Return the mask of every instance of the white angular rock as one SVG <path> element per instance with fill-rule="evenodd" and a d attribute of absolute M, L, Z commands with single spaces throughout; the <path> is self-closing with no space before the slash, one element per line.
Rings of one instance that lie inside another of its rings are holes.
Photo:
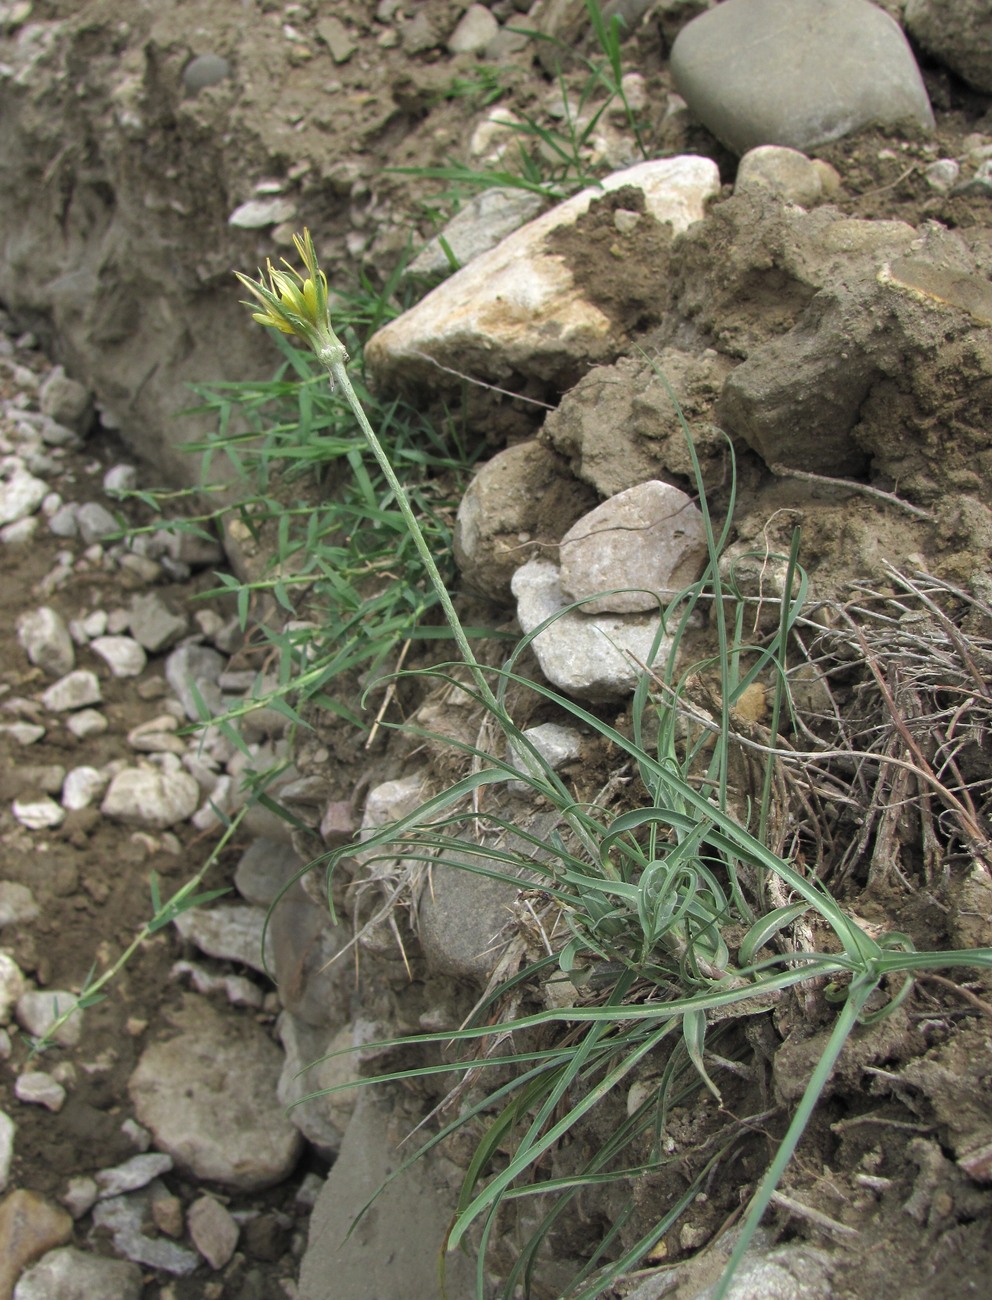
<path fill-rule="evenodd" d="M 127 1085 L 139 1120 L 154 1133 L 156 1147 L 169 1153 L 187 1174 L 247 1192 L 282 1182 L 294 1167 L 300 1148 L 300 1136 L 274 1101 L 283 1055 L 262 1027 L 251 1018 L 223 1015 L 202 998 L 187 994 L 181 1008 L 168 1016 L 180 1033 L 166 1042 L 154 1042 L 146 1048 Z"/>
<path fill-rule="evenodd" d="M 213 716 L 222 711 L 222 696 L 217 680 L 226 667 L 226 659 L 216 651 L 208 647 L 187 644 L 179 647 L 170 654 L 165 664 L 165 675 L 173 691 L 182 704 L 188 718 L 193 721 L 203 720 L 197 697 L 202 701 L 209 715 Z"/>
<path fill-rule="evenodd" d="M 658 610 L 658 599 L 668 600 L 698 578 L 707 557 L 706 534 L 702 514 L 687 494 L 666 483 L 650 480 L 615 495 L 578 520 L 559 542 L 561 589 L 570 601 L 591 597 L 582 606 L 582 615 Z M 596 596 L 601 592 L 625 588 L 608 595 Z"/>
<path fill-rule="evenodd" d="M 137 469 L 131 464 L 121 463 L 110 468 L 103 477 L 103 491 L 110 496 L 120 495 L 135 488 L 138 480 Z"/>
<path fill-rule="evenodd" d="M 0 950 L 0 1024 L 5 1025 L 10 1021 L 14 1008 L 27 988 L 25 977 L 13 958 L 6 952 Z"/>
<path fill-rule="evenodd" d="M 23 1103 L 43 1106 L 53 1113 L 59 1112 L 65 1103 L 66 1089 L 48 1073 L 43 1071 L 28 1071 L 17 1077 L 14 1088 L 15 1096 Z"/>
<path fill-rule="evenodd" d="M 196 810 L 199 800 L 199 788 L 195 780 L 183 771 L 164 772 L 151 767 L 147 768 L 126 768 L 114 777 L 101 806 L 101 812 L 106 816 L 128 823 L 142 825 L 164 830 L 187 820 Z"/>
<path fill-rule="evenodd" d="M 260 229 L 267 226 L 276 225 L 289 220 L 296 214 L 296 203 L 291 199 L 280 196 L 249 200 L 235 209 L 228 218 L 228 224 L 244 229 Z"/>
<path fill-rule="evenodd" d="M 110 1258 L 66 1246 L 50 1251 L 22 1274 L 14 1290 L 13 1300 L 92 1300 L 140 1300 L 143 1289 L 141 1269 L 136 1263 Z"/>
<path fill-rule="evenodd" d="M 132 598 L 129 622 L 131 634 L 148 652 L 157 653 L 167 648 L 185 635 L 188 629 L 188 622 L 185 616 L 173 612 L 157 592 L 149 592 Z"/>
<path fill-rule="evenodd" d="M 53 677 L 61 677 L 71 672 L 75 665 L 75 650 L 65 622 L 57 611 L 46 605 L 21 615 L 17 621 L 17 633 L 19 642 L 31 662 Z"/>
<path fill-rule="evenodd" d="M 67 730 L 79 739 L 84 739 L 90 736 L 102 734 L 108 730 L 109 724 L 107 718 L 97 710 L 86 708 L 74 714 L 67 719 L 65 725 Z"/>
<path fill-rule="evenodd" d="M 33 514 L 40 506 L 49 490 L 47 483 L 28 472 L 22 463 L 10 466 L 0 466 L 0 526 L 10 524 Z"/>
<path fill-rule="evenodd" d="M 536 749 L 547 766 L 556 771 L 566 763 L 578 757 L 581 751 L 582 735 L 576 728 L 550 722 L 525 729 L 522 734 Z M 521 772 L 527 772 L 527 764 L 523 754 L 518 748 L 510 747 L 509 760 Z M 527 786 L 522 782 L 512 784 L 524 790 Z"/>
<path fill-rule="evenodd" d="M 238 1223 L 227 1209 L 212 1196 L 201 1196 L 190 1206 L 187 1216 L 188 1230 L 197 1249 L 214 1271 L 223 1268 L 230 1260 L 236 1248 L 240 1231 Z"/>
<path fill-rule="evenodd" d="M 170 977 L 177 978 L 187 974 L 197 992 L 206 996 L 216 992 L 223 992 L 230 1004 L 251 1007 L 260 1011 L 264 1002 L 264 996 L 260 987 L 247 977 L 229 974 L 223 975 L 213 974 L 196 963 L 188 961 L 177 961 L 170 969 Z"/>
<path fill-rule="evenodd" d="M 0 1110 L 0 1192 L 4 1191 L 8 1184 L 10 1169 L 13 1157 L 16 1128 L 14 1122 L 4 1111 Z"/>
<path fill-rule="evenodd" d="M 90 766 L 81 766 L 68 771 L 62 789 L 61 804 L 68 811 L 76 811 L 90 806 L 106 787 L 108 778 L 102 771 Z"/>
<path fill-rule="evenodd" d="M 46 989 L 40 990 L 27 990 L 19 999 L 16 1006 L 16 1018 L 21 1027 L 34 1036 L 40 1037 L 48 1032 L 58 1017 L 77 1005 L 78 997 L 67 990 Z M 84 1012 L 77 1009 L 72 1016 L 61 1026 L 55 1036 L 55 1042 L 68 1047 L 77 1045 L 81 1038 Z"/>
<path fill-rule="evenodd" d="M 15 819 L 29 830 L 38 830 L 54 828 L 62 824 L 65 816 L 65 810 L 51 798 L 46 796 L 32 799 L 15 799 L 12 804 L 12 811 Z"/>
<path fill-rule="evenodd" d="M 54 712 L 69 712 L 100 702 L 102 697 L 98 677 L 89 669 L 77 669 L 62 677 L 48 688 L 41 696 L 41 701 L 46 708 Z"/>
<path fill-rule="evenodd" d="M 87 1176 L 76 1176 L 68 1179 L 65 1192 L 59 1197 L 60 1202 L 66 1209 L 74 1220 L 79 1219 L 89 1211 L 98 1200 L 99 1190 L 95 1180 Z"/>
<path fill-rule="evenodd" d="M 93 1208 L 93 1222 L 96 1227 L 107 1229 L 111 1233 L 115 1250 L 134 1263 L 165 1271 L 176 1276 L 186 1276 L 200 1266 L 200 1257 L 195 1253 L 173 1242 L 147 1236 L 143 1230 L 144 1223 L 151 1217 L 152 1196 L 149 1190 L 143 1189 L 137 1192 L 111 1198 L 98 1202 Z"/>
<path fill-rule="evenodd" d="M 135 639 L 125 636 L 99 636 L 90 643 L 90 649 L 107 663 L 116 678 L 127 678 L 137 676 L 145 669 L 147 658 L 144 649 Z"/>
<path fill-rule="evenodd" d="M 366 362 L 377 378 L 427 376 L 435 383 L 439 373 L 429 358 L 458 369 L 484 370 L 488 359 L 501 371 L 546 377 L 574 368 L 579 355 L 585 365 L 593 355 L 614 355 L 612 322 L 578 287 L 564 259 L 547 248 L 551 232 L 574 225 L 597 197 L 627 185 L 642 189 L 647 213 L 679 233 L 703 217 L 705 203 L 720 191 L 717 164 L 696 155 L 640 163 L 604 178 L 601 188 L 590 188 L 536 218 L 466 266 L 373 336 L 366 349 Z"/>
<path fill-rule="evenodd" d="M 544 675 L 552 684 L 581 699 L 600 701 L 619 699 L 633 693 L 645 665 L 651 663 L 651 650 L 661 625 L 659 616 L 647 614 L 609 615 L 585 615 L 574 611 L 562 614 L 531 643 Z M 545 560 L 531 560 L 516 572 L 511 585 L 517 601 L 517 618 L 524 632 L 528 633 L 571 603 L 562 594 L 557 566 Z M 655 659 L 664 660 L 672 646 L 669 638 L 661 637 Z"/>
<path fill-rule="evenodd" d="M 21 546 L 25 545 L 33 540 L 38 530 L 38 519 L 34 516 L 30 516 L 0 528 L 0 544 L 11 546 Z"/>
<path fill-rule="evenodd" d="M 135 1191 L 145 1187 L 159 1176 L 172 1170 L 174 1166 L 172 1158 L 163 1152 L 150 1152 L 137 1155 L 117 1166 L 99 1171 L 95 1176 L 100 1200 Z"/>
<path fill-rule="evenodd" d="M 539 195 L 516 189 L 495 188 L 486 190 L 467 201 L 444 227 L 440 234 L 431 239 L 406 268 L 405 275 L 411 278 L 423 277 L 434 280 L 446 277 L 454 272 L 444 245 L 451 251 L 457 269 L 464 267 L 475 258 L 487 252 L 540 212 L 545 202 Z"/>
<path fill-rule="evenodd" d="M 17 744 L 25 747 L 35 743 L 45 735 L 45 728 L 38 724 L 22 723 L 0 724 L 0 736 L 8 737 Z"/>
<path fill-rule="evenodd" d="M 495 38 L 499 30 L 498 21 L 483 4 L 471 4 L 459 21 L 447 41 L 447 47 L 450 54 L 479 53 Z"/>

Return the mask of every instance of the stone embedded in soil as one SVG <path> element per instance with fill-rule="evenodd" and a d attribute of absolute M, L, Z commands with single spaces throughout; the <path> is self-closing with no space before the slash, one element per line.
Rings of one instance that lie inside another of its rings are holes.
<path fill-rule="evenodd" d="M 75 1221 L 90 1211 L 99 1198 L 99 1189 L 95 1180 L 87 1176 L 78 1175 L 67 1179 L 65 1190 L 59 1197 L 60 1202 L 70 1214 Z"/>
<path fill-rule="evenodd" d="M 296 202 L 281 195 L 250 200 L 242 204 L 232 212 L 228 219 L 228 224 L 244 229 L 252 230 L 280 224 L 293 218 L 296 213 Z"/>
<path fill-rule="evenodd" d="M 13 1300 L 122 1300 L 140 1300 L 143 1289 L 142 1269 L 129 1261 L 110 1258 L 66 1246 L 48 1252 L 35 1264 L 23 1273 L 15 1289 Z"/>
<path fill-rule="evenodd" d="M 91 393 L 81 382 L 67 376 L 62 365 L 55 365 L 48 373 L 40 385 L 38 394 L 41 413 L 50 420 L 73 431 L 75 435 L 85 435 L 92 421 L 93 409 Z"/>
<path fill-rule="evenodd" d="M 31 889 L 19 882 L 0 880 L 0 928 L 13 924 L 29 922 L 37 918 L 40 911 Z M 3 1019 L 2 1012 L 0 1014 L 0 1023 Z"/>
<path fill-rule="evenodd" d="M 142 1228 L 150 1218 L 156 1183 L 151 1188 L 101 1201 L 93 1209 L 94 1227 L 110 1231 L 115 1249 L 128 1260 L 181 1277 L 192 1273 L 200 1264 L 200 1257 L 195 1253 L 173 1242 L 147 1236 Z"/>
<path fill-rule="evenodd" d="M 109 724 L 107 718 L 97 710 L 85 708 L 67 719 L 65 725 L 67 730 L 81 740 L 94 735 L 102 734 L 108 730 Z"/>
<path fill-rule="evenodd" d="M 865 0 L 732 0 L 696 17 L 681 30 L 672 47 L 670 65 L 676 88 L 695 117 L 729 148 L 740 155 L 758 145 L 776 144 L 804 150 L 873 125 L 913 124 L 927 132 L 934 130 L 934 118 L 920 73 L 903 32 L 889 14 Z"/>
<path fill-rule="evenodd" d="M 907 0 L 904 12 L 904 22 L 909 32 L 925 50 L 980 92 L 992 95 L 992 24 L 989 20 L 988 0 Z"/>
<path fill-rule="evenodd" d="M 271 933 L 266 936 L 265 960 L 263 960 L 262 939 L 267 913 L 261 908 L 248 905 L 220 903 L 208 908 L 192 908 L 177 917 L 174 924 L 184 940 L 196 946 L 199 950 L 216 959 L 240 962 L 261 973 L 272 969 L 273 952 Z"/>
<path fill-rule="evenodd" d="M 260 987 L 247 977 L 229 974 L 214 974 L 195 963 L 187 961 L 177 961 L 170 969 L 170 977 L 177 978 L 188 975 L 196 992 L 206 995 L 221 991 L 232 1005 L 250 1007 L 260 1010 L 264 1003 L 264 996 Z"/>
<path fill-rule="evenodd" d="M 38 724 L 18 723 L 0 725 L 0 736 L 6 736 L 22 747 L 26 747 L 39 741 L 45 734 L 45 728 Z"/>
<path fill-rule="evenodd" d="M 41 696 L 41 702 L 48 709 L 54 712 L 70 712 L 101 702 L 102 697 L 99 681 L 95 674 L 90 669 L 78 669 L 68 673 L 50 686 Z"/>
<path fill-rule="evenodd" d="M 0 525 L 8 525 L 33 514 L 40 506 L 49 490 L 47 483 L 31 474 L 20 462 L 10 467 L 0 463 Z M 17 461 L 17 457 L 5 459 Z"/>
<path fill-rule="evenodd" d="M 382 1028 L 360 1020 L 331 1033 L 326 1029 L 318 1030 L 284 1010 L 276 1024 L 285 1055 L 277 1091 L 279 1103 L 305 1138 L 329 1159 L 339 1150 L 356 1101 L 356 1092 L 350 1089 L 329 1095 L 313 1096 L 308 1095 L 339 1085 L 356 1082 L 361 1075 L 360 1053 L 351 1049 L 383 1037 Z M 340 1050 L 340 1056 L 329 1055 Z"/>
<path fill-rule="evenodd" d="M 188 630 L 189 624 L 185 616 L 172 610 L 156 591 L 133 596 L 131 601 L 129 625 L 132 636 L 143 648 L 151 653 L 158 653 L 167 649 L 184 636 Z"/>
<path fill-rule="evenodd" d="M 58 1017 L 77 1005 L 78 996 L 65 990 L 47 989 L 23 992 L 16 1005 L 16 1018 L 21 1027 L 34 1036 L 40 1037 L 47 1033 Z M 84 1011 L 77 1010 L 59 1029 L 55 1036 L 55 1042 L 66 1047 L 76 1046 L 81 1039 Z"/>
<path fill-rule="evenodd" d="M 114 777 L 101 806 L 102 815 L 127 823 L 142 825 L 164 830 L 187 820 L 194 814 L 199 802 L 199 788 L 195 780 L 184 771 L 165 772 L 155 768 L 126 768 Z"/>
<path fill-rule="evenodd" d="M 144 649 L 135 639 L 125 636 L 99 636 L 90 643 L 90 649 L 107 663 L 116 678 L 128 678 L 138 676 L 145 668 L 147 659 Z"/>
<path fill-rule="evenodd" d="M 564 258 L 553 253 L 548 246 L 551 233 L 572 227 L 587 212 L 594 199 L 627 185 L 642 190 L 647 211 L 658 223 L 668 223 L 676 234 L 703 218 L 705 202 L 719 192 L 719 172 L 714 162 L 695 155 L 645 162 L 607 176 L 596 189 L 589 188 L 533 220 L 449 278 L 409 310 L 379 330 L 369 341 L 364 358 L 371 372 L 383 385 L 425 381 L 436 387 L 445 378 L 429 358 L 458 370 L 503 377 L 511 371 L 553 382 L 585 368 L 591 360 L 611 360 L 622 346 L 611 320 L 576 283 Z"/>
<path fill-rule="evenodd" d="M 18 1076 L 14 1089 L 17 1099 L 26 1104 L 40 1105 L 54 1113 L 60 1112 L 65 1102 L 67 1090 L 48 1073 L 43 1071 L 28 1071 Z"/>
<path fill-rule="evenodd" d="M 62 807 L 68 811 L 76 811 L 89 807 L 107 786 L 108 776 L 97 768 L 85 765 L 71 769 L 66 775 L 62 790 Z"/>
<path fill-rule="evenodd" d="M 214 1271 L 223 1268 L 230 1260 L 236 1249 L 240 1230 L 238 1224 L 229 1211 L 212 1196 L 201 1196 L 191 1204 L 187 1216 L 187 1224 L 190 1235 L 197 1249 Z"/>
<path fill-rule="evenodd" d="M 31 662 L 53 677 L 61 677 L 71 672 L 75 665 L 75 650 L 66 623 L 56 611 L 50 607 L 44 606 L 21 614 L 17 620 L 18 640 Z"/>
<path fill-rule="evenodd" d="M 172 1170 L 174 1163 L 170 1156 L 161 1152 L 147 1152 L 135 1156 L 115 1167 L 99 1171 L 94 1177 L 98 1188 L 98 1200 L 121 1195 L 144 1188 L 156 1178 Z"/>
<path fill-rule="evenodd" d="M 564 458 L 543 443 L 532 439 L 500 451 L 477 471 L 459 503 L 453 540 L 453 555 L 466 582 L 479 592 L 501 603 L 511 602 L 510 581 L 515 571 L 530 558 L 552 554 L 560 536 L 597 501 L 593 492 L 570 473 Z"/>
<path fill-rule="evenodd" d="M 189 94 L 196 95 L 201 89 L 219 84 L 230 75 L 231 65 L 226 58 L 211 53 L 193 57 L 183 70 L 182 77 L 183 83 Z"/>
<path fill-rule="evenodd" d="M 17 1278 L 26 1267 L 54 1248 L 63 1245 L 71 1239 L 73 1226 L 71 1217 L 62 1209 L 54 1205 L 36 1192 L 20 1189 L 12 1192 L 0 1203 L 0 1297 L 6 1300 L 12 1295 Z"/>
<path fill-rule="evenodd" d="M 40 797 L 35 799 L 15 799 L 12 804 L 12 811 L 15 819 L 29 830 L 51 829 L 60 826 L 65 817 L 65 810 L 50 797 Z"/>
<path fill-rule="evenodd" d="M 582 736 L 576 728 L 550 722 L 525 729 L 522 734 L 538 752 L 543 762 L 555 772 L 565 764 L 577 758 L 581 752 Z M 510 746 L 508 756 L 513 766 L 523 773 L 528 770 L 527 763 L 521 748 Z M 529 788 L 522 782 L 511 783 L 520 789 Z"/>
<path fill-rule="evenodd" d="M 483 4 L 471 4 L 462 16 L 447 41 L 448 52 L 454 55 L 463 54 L 477 54 L 483 52 L 498 33 L 499 25 L 492 13 Z"/>
<path fill-rule="evenodd" d="M 538 215 L 545 203 L 541 196 L 521 190 L 496 188 L 486 190 L 468 200 L 436 236 L 430 240 L 405 269 L 405 277 L 410 280 L 425 279 L 431 281 L 447 277 L 477 257 L 495 247 L 505 238 Z M 456 261 L 453 266 L 442 244 L 442 238 Z"/>
<path fill-rule="evenodd" d="M 249 903 L 266 908 L 273 902 L 280 891 L 304 864 L 302 860 L 292 847 L 260 836 L 252 841 L 239 860 L 235 871 L 234 882 L 239 893 Z"/>
<path fill-rule="evenodd" d="M 6 1189 L 14 1153 L 16 1127 L 13 1120 L 4 1111 L 0 1110 L 0 1193 Z"/>
<path fill-rule="evenodd" d="M 0 1026 L 9 1023 L 14 1008 L 26 989 L 25 976 L 11 955 L 0 949 Z"/>
<path fill-rule="evenodd" d="M 584 615 L 600 613 L 628 613 L 658 609 L 658 599 L 667 600 L 697 580 L 708 555 L 703 515 L 687 494 L 665 482 L 648 481 L 615 495 L 578 520 L 559 542 L 561 592 L 570 600 L 584 600 L 581 611 Z M 615 587 L 632 589 L 612 592 Z"/>
<path fill-rule="evenodd" d="M 218 679 L 226 667 L 226 659 L 214 649 L 200 645 L 188 644 L 179 647 L 170 654 L 165 665 L 165 674 L 171 688 L 184 707 L 187 718 L 193 721 L 203 720 L 203 712 L 198 703 L 198 695 L 210 716 L 216 716 L 223 708 L 221 691 L 218 685 Z"/>
<path fill-rule="evenodd" d="M 735 194 L 750 189 L 760 189 L 779 195 L 784 199 L 805 207 L 813 206 L 823 198 L 823 182 L 820 168 L 802 152 L 779 145 L 762 145 L 748 151 L 740 160 L 734 186 Z"/>
<path fill-rule="evenodd" d="M 557 566 L 543 560 L 532 560 L 515 573 L 511 587 L 517 599 L 517 618 L 526 634 L 554 615 L 560 616 L 530 643 L 547 680 L 572 695 L 595 702 L 620 699 L 633 693 L 645 666 L 652 662 L 652 648 L 661 624 L 659 616 L 642 614 L 586 616 L 577 611 L 561 613 L 569 603 L 562 593 Z M 672 646 L 669 638 L 662 636 L 654 659 L 664 661 Z"/>
<path fill-rule="evenodd" d="M 97 502 L 86 502 L 78 507 L 76 514 L 77 527 L 82 541 L 88 546 L 101 542 L 121 532 L 121 523 L 103 506 Z"/>
<path fill-rule="evenodd" d="M 253 1191 L 282 1181 L 293 1169 L 300 1149 L 300 1136 L 276 1103 L 276 1090 L 282 1066 L 282 1054 L 263 1029 L 251 1017 L 222 1014 L 200 997 L 185 995 L 181 1008 L 168 1017 L 179 1033 L 165 1041 L 154 1042 L 146 1048 L 127 1085 L 139 1120 L 153 1132 L 157 1146 L 170 1154 L 187 1175 L 244 1191 Z"/>

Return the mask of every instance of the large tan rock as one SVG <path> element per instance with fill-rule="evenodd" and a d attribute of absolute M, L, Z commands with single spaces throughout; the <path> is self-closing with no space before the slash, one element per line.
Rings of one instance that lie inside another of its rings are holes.
<path fill-rule="evenodd" d="M 601 188 L 589 188 L 534 219 L 451 277 L 408 311 L 375 333 L 364 352 L 367 367 L 378 382 L 391 385 L 441 381 L 440 364 L 490 380 L 514 375 L 533 376 L 552 383 L 569 380 L 591 360 L 612 360 L 621 348 L 621 334 L 604 307 L 592 301 L 563 254 L 553 250 L 550 237 L 575 225 L 601 195 L 632 186 L 643 193 L 644 215 L 669 226 L 675 236 L 703 217 L 706 201 L 719 193 L 719 171 L 713 161 L 691 155 L 640 163 L 604 178 Z M 618 249 L 624 236 L 618 225 Z"/>

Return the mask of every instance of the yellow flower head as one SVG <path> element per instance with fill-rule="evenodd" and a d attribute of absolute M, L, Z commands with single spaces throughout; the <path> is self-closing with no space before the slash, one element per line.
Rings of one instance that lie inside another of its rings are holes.
<path fill-rule="evenodd" d="M 294 234 L 294 244 L 306 270 L 303 275 L 282 258 L 285 269 L 275 268 L 269 260 L 266 269 L 268 281 L 260 270 L 257 282 L 237 272 L 238 279 L 255 299 L 244 304 L 252 309 L 252 318 L 261 324 L 301 338 L 325 361 L 332 354 L 341 361 L 346 360 L 346 354 L 331 325 L 328 304 L 328 286 L 326 277 L 318 265 L 312 238 L 308 229 L 304 229 L 302 236 Z"/>

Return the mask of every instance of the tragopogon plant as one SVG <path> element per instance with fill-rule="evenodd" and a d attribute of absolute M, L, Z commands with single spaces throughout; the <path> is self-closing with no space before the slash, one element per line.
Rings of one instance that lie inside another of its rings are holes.
<path fill-rule="evenodd" d="M 331 325 L 326 274 L 319 268 L 310 231 L 305 228 L 302 235 L 294 235 L 294 243 L 305 267 L 303 275 L 282 258 L 285 269 L 276 268 L 268 260 L 265 275 L 260 270 L 257 281 L 235 272 L 256 301 L 244 303 L 253 309 L 253 320 L 304 340 L 327 371 L 332 387 L 339 387 L 353 413 L 387 481 L 406 522 L 459 651 L 487 708 L 502 720 L 505 713 L 491 689 L 475 657 L 442 578 L 406 494 L 356 394 L 346 368 L 348 353 Z"/>

